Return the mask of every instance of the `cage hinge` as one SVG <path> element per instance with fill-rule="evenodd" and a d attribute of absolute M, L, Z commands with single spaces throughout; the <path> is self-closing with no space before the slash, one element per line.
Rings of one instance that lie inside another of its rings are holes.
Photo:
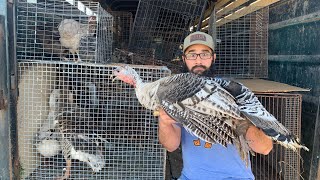
<path fill-rule="evenodd" d="M 6 108 L 7 106 L 7 101 L 5 97 L 4 96 L 4 92 L 1 88 L 0 93 L 0 110 L 2 110 Z"/>

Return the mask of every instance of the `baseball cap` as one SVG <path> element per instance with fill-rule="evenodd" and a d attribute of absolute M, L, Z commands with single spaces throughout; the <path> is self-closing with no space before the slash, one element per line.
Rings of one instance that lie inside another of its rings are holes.
<path fill-rule="evenodd" d="M 205 45 L 209 47 L 213 50 L 214 50 L 214 45 L 212 36 L 209 35 L 209 34 L 202 32 L 199 31 L 192 33 L 187 36 L 184 40 L 183 49 L 183 54 L 187 48 L 192 45 L 196 44 L 200 44 Z"/>

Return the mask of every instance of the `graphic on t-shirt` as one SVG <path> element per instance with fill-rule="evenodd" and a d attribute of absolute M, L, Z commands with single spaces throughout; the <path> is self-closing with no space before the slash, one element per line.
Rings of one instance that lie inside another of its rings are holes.
<path fill-rule="evenodd" d="M 195 140 L 193 140 L 194 147 L 195 146 L 201 146 L 201 142 L 199 138 Z M 211 148 L 212 147 L 212 143 L 210 143 L 206 142 L 204 145 L 205 148 Z"/>
<path fill-rule="evenodd" d="M 195 140 L 193 140 L 194 146 L 200 146 L 201 144 L 201 142 L 199 138 Z"/>
<path fill-rule="evenodd" d="M 211 148 L 212 147 L 212 143 L 210 143 L 206 142 L 204 146 L 206 148 Z"/>

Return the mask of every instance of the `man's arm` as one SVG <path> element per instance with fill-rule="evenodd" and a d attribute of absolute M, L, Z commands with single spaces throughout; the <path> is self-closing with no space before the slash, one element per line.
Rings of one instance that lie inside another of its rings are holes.
<path fill-rule="evenodd" d="M 175 150 L 179 147 L 181 138 L 181 127 L 179 127 L 173 119 L 169 116 L 167 114 L 163 109 L 160 109 L 159 112 L 160 113 L 159 118 L 158 134 L 160 143 L 170 152 L 174 151 Z"/>
<path fill-rule="evenodd" d="M 247 141 L 249 146 L 254 152 L 265 155 L 269 154 L 273 147 L 273 142 L 271 138 L 265 135 L 263 131 L 258 128 L 254 126 L 249 126 L 249 127 L 246 133 L 245 138 Z"/>

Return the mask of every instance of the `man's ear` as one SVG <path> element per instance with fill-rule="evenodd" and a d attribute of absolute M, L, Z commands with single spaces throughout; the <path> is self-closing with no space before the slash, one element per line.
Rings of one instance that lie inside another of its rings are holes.
<path fill-rule="evenodd" d="M 185 60 L 184 54 L 183 56 L 182 54 L 182 59 L 183 63 L 186 63 Z"/>
<path fill-rule="evenodd" d="M 216 57 L 216 53 L 214 53 L 213 56 L 213 61 L 211 62 L 215 63 Z"/>

